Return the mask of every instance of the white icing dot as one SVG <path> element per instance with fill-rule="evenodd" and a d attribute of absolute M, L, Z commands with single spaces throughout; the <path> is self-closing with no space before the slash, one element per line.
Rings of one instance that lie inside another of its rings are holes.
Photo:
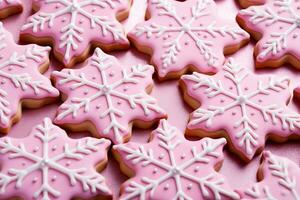
<path fill-rule="evenodd" d="M 71 162 L 69 160 L 66 164 L 66 166 L 70 166 L 71 164 Z"/>
<path fill-rule="evenodd" d="M 168 190 L 169 188 L 169 184 L 167 184 L 164 186 L 164 190 Z"/>
<path fill-rule="evenodd" d="M 53 145 L 52 150 L 53 151 L 55 151 L 57 149 L 57 145 Z"/>
<path fill-rule="evenodd" d="M 57 177 L 58 176 L 54 175 L 51 180 L 52 182 L 56 181 Z"/>
<path fill-rule="evenodd" d="M 154 168 L 153 171 L 154 174 L 156 174 L 158 170 L 157 168 Z"/>
<path fill-rule="evenodd" d="M 39 147 L 37 145 L 33 150 L 33 152 L 37 152 L 39 149 Z"/>
<path fill-rule="evenodd" d="M 191 190 L 193 185 L 190 183 L 189 185 L 188 183 L 187 189 L 190 190 Z"/>
<path fill-rule="evenodd" d="M 164 154 L 160 154 L 159 157 L 159 159 L 163 159 L 164 158 Z"/>
<path fill-rule="evenodd" d="M 194 172 L 198 172 L 200 168 L 199 167 L 198 165 L 196 168 L 195 166 Z"/>
<path fill-rule="evenodd" d="M 32 183 L 36 183 L 38 179 L 37 177 L 34 177 L 32 181 Z"/>
<path fill-rule="evenodd" d="M 181 157 L 181 159 L 185 159 L 186 155 L 184 154 L 182 154 Z"/>

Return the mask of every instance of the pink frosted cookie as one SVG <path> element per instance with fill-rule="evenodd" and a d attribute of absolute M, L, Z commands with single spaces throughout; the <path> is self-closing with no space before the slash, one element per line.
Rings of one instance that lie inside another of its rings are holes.
<path fill-rule="evenodd" d="M 31 199 L 44 200 L 68 200 L 74 197 L 79 197 L 86 198 L 98 195 L 103 196 L 110 196 L 111 193 L 105 182 L 104 177 L 97 172 L 103 169 L 107 161 L 107 151 L 110 145 L 110 141 L 103 139 L 96 139 L 87 137 L 83 139 L 74 139 L 68 138 L 65 131 L 53 125 L 50 119 L 46 118 L 43 123 L 34 127 L 30 135 L 25 138 L 16 138 L 4 137 L 0 139 L 0 161 L 1 165 L 0 178 L 0 199 L 6 199 L 14 197 L 27 200 Z"/>
<path fill-rule="evenodd" d="M 2 23 L 0 21 L 0 131 L 7 133 L 13 123 L 17 122 L 21 116 L 21 105 L 31 108 L 39 107 L 54 100 L 59 96 L 59 92 L 51 84 L 50 80 L 41 74 L 47 70 L 49 62 L 49 55 L 50 47 L 42 47 L 35 45 L 16 45 L 11 34 L 6 30 L 4 28 Z"/>
<path fill-rule="evenodd" d="M 243 200 L 255 200 L 253 199 L 262 200 L 300 200 L 300 170 L 298 165 L 287 158 L 281 157 L 274 155 L 269 152 L 264 152 L 263 157 L 263 161 L 259 169 L 258 174 L 258 180 L 259 182 L 255 184 L 250 188 L 244 191 Z"/>
<path fill-rule="evenodd" d="M 215 2 L 212 0 L 189 0 L 182 2 L 174 0 L 149 0 L 148 11 L 150 19 L 145 22 L 138 24 L 135 28 L 129 35 L 129 37 L 139 50 L 152 55 L 151 61 L 156 67 L 160 79 L 172 78 L 176 78 L 188 71 L 194 70 L 205 73 L 216 73 L 225 60 L 223 52 L 227 53 L 231 53 L 239 49 L 249 39 L 249 35 L 243 30 L 233 21 L 223 19 L 224 17 L 218 16 Z"/>
<path fill-rule="evenodd" d="M 0 19 L 5 18 L 9 16 L 17 13 L 22 12 L 23 8 L 21 3 L 20 0 L 0 0 Z"/>
<path fill-rule="evenodd" d="M 88 56 L 89 50 L 92 45 L 99 46 L 106 50 L 111 50 L 123 48 L 127 48 L 129 43 L 126 37 L 122 26 L 118 21 L 126 18 L 127 17 L 130 5 L 130 0 L 35 0 L 33 6 L 37 12 L 28 18 L 27 22 L 23 25 L 21 33 L 21 40 L 28 42 L 47 44 L 51 43 L 54 47 L 54 53 L 57 59 L 64 63 L 66 67 L 71 67 L 77 62 L 83 60 Z"/>
<path fill-rule="evenodd" d="M 219 137 L 223 136 L 227 138 L 231 147 L 246 161 L 251 160 L 255 154 L 260 152 L 264 148 L 265 140 L 269 137 L 276 141 L 283 141 L 293 136 L 300 136 L 300 115 L 287 107 L 287 104 L 291 96 L 290 80 L 285 77 L 277 77 L 266 75 L 256 75 L 251 72 L 245 67 L 235 63 L 231 57 L 221 71 L 214 76 L 204 75 L 196 72 L 192 75 L 187 75 L 183 76 L 180 84 L 184 91 L 184 98 L 192 107 L 197 108 L 191 115 L 187 130 L 187 135 Z"/>
<path fill-rule="evenodd" d="M 239 0 L 240 5 L 244 8 L 246 8 L 250 6 L 263 4 L 267 1 L 265 0 Z"/>
<path fill-rule="evenodd" d="M 237 17 L 239 24 L 252 34 L 255 39 L 259 40 L 255 47 L 254 53 L 256 57 L 256 67 L 278 67 L 285 63 L 290 63 L 295 67 L 300 69 L 300 51 L 298 45 L 300 41 L 300 22 L 299 18 L 300 10 L 300 1 L 296 0 L 266 0 L 266 4 L 259 6 L 253 6 L 240 11 Z"/>
<path fill-rule="evenodd" d="M 227 141 L 224 138 L 220 139 L 215 139 L 205 138 L 199 141 L 190 141 L 185 139 L 184 136 L 177 128 L 170 126 L 166 120 L 161 120 L 158 128 L 152 133 L 150 143 L 144 144 L 131 142 L 113 146 L 114 153 L 121 166 L 121 170 L 126 174 L 133 177 L 124 183 L 121 190 L 121 200 L 146 199 L 148 200 L 153 199 L 165 200 L 174 199 L 195 199 L 199 200 L 206 199 L 213 199 L 217 200 L 226 199 L 239 199 L 239 194 L 233 191 L 226 182 L 225 177 L 217 172 L 220 168 L 223 160 L 223 154 L 222 150 Z"/>
<path fill-rule="evenodd" d="M 147 127 L 158 119 L 166 116 L 165 112 L 157 105 L 156 100 L 147 94 L 144 90 L 151 91 L 153 82 L 152 77 L 154 70 L 152 66 L 139 64 L 131 67 L 125 67 L 120 64 L 115 57 L 106 54 L 97 48 L 93 56 L 88 61 L 85 67 L 73 70 L 67 69 L 53 73 L 57 88 L 67 95 L 67 99 L 59 108 L 55 122 L 64 125 L 69 128 L 76 130 L 89 130 L 96 137 L 103 137 L 111 139 L 115 143 L 121 143 L 127 141 L 130 137 L 132 124 L 142 127 Z"/>

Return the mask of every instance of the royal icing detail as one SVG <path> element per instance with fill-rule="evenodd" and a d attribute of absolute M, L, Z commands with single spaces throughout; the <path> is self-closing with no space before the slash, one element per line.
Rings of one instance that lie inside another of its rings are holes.
<path fill-rule="evenodd" d="M 296 0 L 268 0 L 264 5 L 258 6 L 254 6 L 240 11 L 238 15 L 240 19 L 246 23 L 246 25 L 249 29 L 262 34 L 262 37 L 259 41 L 256 46 L 257 52 L 258 50 L 256 59 L 258 63 L 262 63 L 274 60 L 278 60 L 287 55 L 291 54 L 300 60 L 300 52 L 298 46 L 294 44 L 298 44 L 300 36 L 300 31 L 299 27 L 300 23 L 299 9 L 300 3 Z"/>
<path fill-rule="evenodd" d="M 103 176 L 96 171 L 95 166 L 97 163 L 107 160 L 107 150 L 110 145 L 110 141 L 103 139 L 96 139 L 88 137 L 81 139 L 74 139 L 68 138 L 65 132 L 58 127 L 53 125 L 50 119 L 46 118 L 43 123 L 35 127 L 28 137 L 24 138 L 16 138 L 4 137 L 0 139 L 0 160 L 1 164 L 0 181 L 0 199 L 6 199 L 17 196 L 26 199 L 38 199 L 42 200 L 61 199 L 70 199 L 76 196 L 85 197 L 85 198 L 97 195 L 110 195 L 110 191 L 105 182 Z"/>
<path fill-rule="evenodd" d="M 72 70 L 66 69 L 59 72 L 54 72 L 53 74 L 56 80 L 56 85 L 58 89 L 67 94 L 68 98 L 58 109 L 58 114 L 55 120 L 58 124 L 71 123 L 81 123 L 85 121 L 90 121 L 95 127 L 99 136 L 109 138 L 115 143 L 120 143 L 124 142 L 124 138 L 128 138 L 130 135 L 129 123 L 135 120 L 148 121 L 164 117 L 165 113 L 157 104 L 155 99 L 148 95 L 144 90 L 148 87 L 153 84 L 152 75 L 154 71 L 152 66 L 140 64 L 126 68 L 119 63 L 115 57 L 107 55 L 99 48 L 97 48 L 85 67 L 81 69 Z"/>
<path fill-rule="evenodd" d="M 50 47 L 43 47 L 35 45 L 16 45 L 11 34 L 5 30 L 2 23 L 0 21 L 0 129 L 8 129 L 11 124 L 11 119 L 17 114 L 19 105 L 21 100 L 26 99 L 39 100 L 51 97 L 55 97 L 59 96 L 59 92 L 51 84 L 50 80 L 44 76 L 39 72 L 39 68 L 44 65 L 49 61 L 48 55 L 49 56 Z"/>
<path fill-rule="evenodd" d="M 114 146 L 113 148 L 122 158 L 121 162 L 123 163 L 135 172 L 134 176 L 122 185 L 123 190 L 120 199 L 124 200 L 135 199 L 139 199 L 143 200 L 148 199 L 199 199 L 213 199 L 217 200 L 224 199 L 239 199 L 239 195 L 230 188 L 226 181 L 224 176 L 216 172 L 214 167 L 223 160 L 223 155 L 222 150 L 227 141 L 224 138 L 220 139 L 215 139 L 205 138 L 199 141 L 189 141 L 185 139 L 183 134 L 176 128 L 169 125 L 166 120 L 161 120 L 158 128 L 152 134 L 153 138 L 148 144 L 143 144 L 131 142 Z"/>
<path fill-rule="evenodd" d="M 231 45 L 236 45 L 249 38 L 248 34 L 240 28 L 234 21 L 230 22 L 223 20 L 218 16 L 215 4 L 213 0 L 191 0 L 182 2 L 173 0 L 150 0 L 148 8 L 151 18 L 145 22 L 138 24 L 135 28 L 129 35 L 133 40 L 137 41 L 137 45 L 145 46 L 151 48 L 153 52 L 152 58 L 152 62 L 156 65 L 158 72 L 160 78 L 164 78 L 170 73 L 179 73 L 191 64 L 197 71 L 215 73 L 225 60 L 223 53 L 224 47 Z"/>
<path fill-rule="evenodd" d="M 296 200 L 300 200 L 300 185 L 299 187 L 300 181 L 300 172 L 299 167 L 297 164 L 286 158 L 274 155 L 269 152 L 265 152 L 263 155 L 264 159 L 262 167 L 262 171 L 264 178 L 259 182 L 255 184 L 250 188 L 244 191 L 244 199 L 252 199 L 279 200 L 283 199 Z"/>
<path fill-rule="evenodd" d="M 18 12 L 22 10 L 22 5 L 20 1 L 21 0 L 0 0 L 0 18 L 6 17 L 12 14 L 16 14 L 14 13 Z M 7 13 L 7 12 L 9 8 L 15 8 L 15 11 L 11 10 L 12 11 L 8 11 L 12 13 Z"/>
<path fill-rule="evenodd" d="M 227 133 L 235 149 L 248 160 L 252 159 L 257 150 L 263 147 L 267 136 L 270 134 L 285 138 L 293 134 L 300 134 L 300 115 L 287 107 L 287 103 L 291 95 L 291 90 L 289 87 L 289 80 L 285 77 L 277 77 L 266 75 L 256 75 L 251 72 L 245 67 L 237 64 L 231 57 L 221 71 L 214 76 L 204 75 L 196 72 L 192 75 L 186 75 L 181 78 L 185 85 L 188 96 L 202 103 L 200 107 L 192 113 L 188 127 L 189 130 L 195 130 L 199 129 L 210 132 L 225 130 Z"/>
<path fill-rule="evenodd" d="M 104 44 L 105 45 L 127 45 L 128 42 L 121 24 L 116 20 L 116 14 L 129 8 L 129 0 L 56 0 L 36 0 L 35 3 L 40 9 L 39 11 L 30 17 L 22 28 L 22 34 L 29 34 L 38 37 L 52 37 L 54 41 L 54 45 L 55 51 L 62 55 L 64 64 L 69 65 L 71 61 L 71 59 L 84 53 L 85 49 L 89 48 L 91 42 Z"/>

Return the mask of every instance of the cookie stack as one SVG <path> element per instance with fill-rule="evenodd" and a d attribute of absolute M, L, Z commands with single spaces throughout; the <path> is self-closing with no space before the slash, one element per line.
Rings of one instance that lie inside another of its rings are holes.
<path fill-rule="evenodd" d="M 300 136 L 300 115 L 297 107 L 300 90 L 297 84 L 300 66 L 300 53 L 298 49 L 300 35 L 300 0 L 243 0 L 237 1 L 190 0 L 49 0 L 0 0 L 0 102 L 0 131 L 3 135 L 0 139 L 0 200 L 21 199 L 61 200 L 82 199 L 162 200 L 177 199 L 183 200 L 192 199 L 237 199 L 300 200 L 300 169 L 294 158 L 277 155 L 278 150 L 265 146 L 266 139 L 281 145 L 288 140 L 297 141 L 293 151 L 297 153 Z M 244 176 L 241 169 L 237 172 L 220 169 L 224 160 L 232 166 L 248 166 L 260 159 L 256 180 Z M 273 69 L 288 65 L 296 69 L 281 68 Z M 291 150 L 284 150 L 290 156 Z"/>

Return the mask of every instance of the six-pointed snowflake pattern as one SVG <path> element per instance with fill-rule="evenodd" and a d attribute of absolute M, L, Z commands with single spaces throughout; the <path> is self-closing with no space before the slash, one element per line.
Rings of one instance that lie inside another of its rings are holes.
<path fill-rule="evenodd" d="M 182 85 L 188 97 L 187 103 L 191 98 L 201 103 L 201 107 L 194 111 L 191 116 L 187 133 L 204 135 L 203 130 L 209 135 L 224 130 L 230 139 L 233 146 L 244 159 L 248 161 L 252 159 L 257 150 L 261 149 L 264 145 L 266 138 L 271 134 L 281 138 L 286 138 L 293 134 L 300 134 L 300 115 L 287 107 L 287 103 L 291 95 L 291 89 L 289 88 L 290 80 L 284 77 L 276 77 L 265 75 L 255 75 L 246 68 L 238 65 L 231 57 L 221 71 L 214 76 L 204 75 L 196 72 L 192 75 L 186 75 L 182 77 Z"/>
<path fill-rule="evenodd" d="M 119 47 L 124 46 L 128 46 L 128 42 L 121 24 L 116 20 L 116 15 L 121 12 L 129 9 L 129 0 L 36 0 L 34 4 L 40 8 L 38 12 L 31 16 L 23 26 L 21 34 L 25 36 L 24 39 L 26 40 L 28 34 L 39 38 L 47 38 L 52 37 L 54 44 L 54 50 L 59 54 L 58 58 L 67 66 L 71 66 L 75 63 L 76 57 L 82 56 L 90 46 L 92 42 L 98 45 L 100 43 L 102 47 L 107 46 L 111 49 L 114 45 Z"/>
<path fill-rule="evenodd" d="M 0 18 L 4 18 L 10 16 L 10 15 L 18 13 L 22 11 L 22 5 L 20 1 L 21 0 L 0 0 Z"/>
<path fill-rule="evenodd" d="M 233 21 L 225 20 L 218 17 L 215 2 L 212 0 L 191 0 L 182 2 L 171 0 L 150 0 L 148 10 L 151 15 L 150 19 L 136 26 L 129 36 L 137 45 L 137 47 L 142 46 L 142 50 L 151 48 L 153 52 L 152 61 L 157 68 L 159 76 L 162 79 L 168 75 L 173 76 L 184 73 L 185 69 L 189 70 L 188 68 L 207 73 L 215 73 L 224 62 L 224 55 L 223 53 L 224 47 L 238 45 L 249 39 L 249 35 L 243 30 Z"/>
<path fill-rule="evenodd" d="M 41 74 L 38 68 L 45 68 L 45 67 L 49 61 L 48 57 L 50 49 L 49 47 L 42 47 L 35 45 L 29 45 L 23 46 L 15 44 L 11 34 L 5 30 L 2 23 L 0 21 L 0 131 L 7 132 L 11 125 L 12 120 L 18 112 L 19 104 L 23 99 L 40 100 L 48 98 L 54 98 L 59 96 L 59 92 L 51 84 L 50 80 Z"/>
<path fill-rule="evenodd" d="M 300 200 L 300 186 L 299 188 L 300 180 L 300 170 L 298 165 L 287 158 L 281 157 L 274 155 L 269 152 L 264 152 L 263 156 L 264 158 L 262 165 L 261 172 L 263 175 L 263 180 L 253 185 L 251 188 L 244 191 L 243 199 L 275 200 L 288 199 L 291 200 Z"/>
<path fill-rule="evenodd" d="M 135 120 L 145 121 L 149 122 L 165 116 L 165 112 L 157 105 L 156 100 L 147 94 L 144 90 L 153 84 L 152 75 L 154 71 L 153 67 L 148 65 L 139 65 L 131 66 L 129 69 L 122 66 L 115 57 L 107 55 L 97 47 L 94 54 L 89 60 L 88 65 L 81 69 L 72 70 L 66 69 L 59 72 L 54 72 L 57 88 L 68 95 L 68 99 L 59 108 L 55 122 L 61 124 L 75 124 L 90 121 L 96 129 L 95 135 L 111 139 L 115 143 L 121 143 L 130 138 L 130 129 L 129 124 Z"/>
<path fill-rule="evenodd" d="M 299 10 L 300 2 L 296 0 L 268 0 L 264 5 L 258 6 L 253 6 L 240 11 L 238 15 L 238 18 L 241 25 L 251 32 L 261 33 L 262 37 L 257 44 L 255 50 L 257 66 L 280 66 L 284 62 L 288 62 L 288 60 L 282 58 L 288 58 L 285 56 L 291 55 L 300 61 L 300 52 L 298 46 L 300 35 L 300 14 Z M 274 62 L 272 61 L 281 61 L 279 62 Z M 295 62 L 291 62 L 293 65 Z"/>
<path fill-rule="evenodd" d="M 217 200 L 224 199 L 238 199 L 239 195 L 230 189 L 223 176 L 215 171 L 214 167 L 223 160 L 223 155 L 222 150 L 227 141 L 224 138 L 220 139 L 215 139 L 205 138 L 199 141 L 189 141 L 185 139 L 183 134 L 178 130 L 170 125 L 166 120 L 161 120 L 158 128 L 152 134 L 152 140 L 146 144 L 140 144 L 131 142 L 114 146 L 115 153 L 121 157 L 120 162 L 134 171 L 136 175 L 122 185 L 123 189 L 120 199 L 124 200 L 135 199 L 161 199 L 159 200 L 176 199 L 188 200 L 195 199 L 213 199 Z"/>
<path fill-rule="evenodd" d="M 78 139 L 70 139 L 63 130 L 56 126 L 54 126 L 49 118 L 45 118 L 42 124 L 36 126 L 27 138 L 16 138 L 4 137 L 0 139 L 0 160 L 1 164 L 0 181 L 0 199 L 8 199 L 17 196 L 26 199 L 38 199 L 42 200 L 59 199 L 70 199 L 78 195 L 85 198 L 97 195 L 110 195 L 111 193 L 106 184 L 103 176 L 96 171 L 95 165 L 100 162 L 106 162 L 107 158 L 107 151 L 110 145 L 110 141 L 103 139 L 88 138 Z"/>

